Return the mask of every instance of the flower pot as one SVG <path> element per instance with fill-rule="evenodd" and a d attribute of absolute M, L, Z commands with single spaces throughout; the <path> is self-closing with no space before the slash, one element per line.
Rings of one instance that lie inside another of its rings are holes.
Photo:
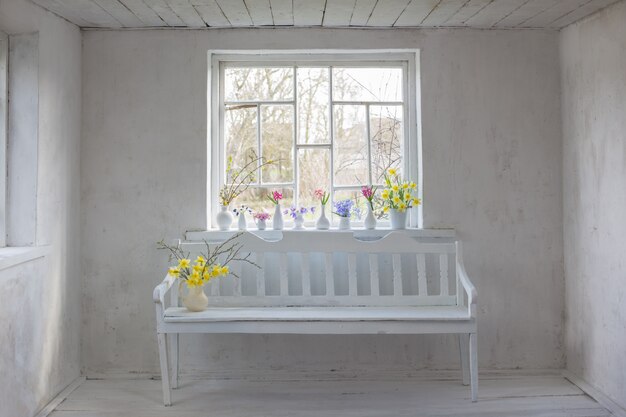
<path fill-rule="evenodd" d="M 370 230 L 372 230 L 376 228 L 377 221 L 374 215 L 372 207 L 371 206 L 368 208 L 368 212 L 364 221 L 364 225 L 365 229 Z"/>
<path fill-rule="evenodd" d="M 328 230 L 330 227 L 330 222 L 328 218 L 326 216 L 325 211 L 326 205 L 321 205 L 321 213 L 316 223 L 316 229 L 319 230 Z"/>
<path fill-rule="evenodd" d="M 276 204 L 274 213 L 272 226 L 273 230 L 282 230 L 283 228 L 283 219 L 280 204 Z"/>
<path fill-rule="evenodd" d="M 389 210 L 390 215 L 391 229 L 396 230 L 406 229 L 407 217 L 408 210 L 402 211 L 394 209 Z"/>
<path fill-rule="evenodd" d="M 266 228 L 266 220 L 264 219 L 257 219 L 257 226 L 258 230 L 265 230 Z"/>
<path fill-rule="evenodd" d="M 303 227 L 304 221 L 304 219 L 301 213 L 297 213 L 295 218 L 294 219 L 294 223 L 293 230 L 304 230 L 304 225 Z"/>
<path fill-rule="evenodd" d="M 245 210 L 244 212 L 243 210 L 239 212 L 238 221 L 238 230 L 243 231 L 247 230 L 247 220 L 245 214 Z"/>
<path fill-rule="evenodd" d="M 349 230 L 351 229 L 350 218 L 351 217 L 340 217 L 338 229 L 341 230 Z"/>
<path fill-rule="evenodd" d="M 220 231 L 225 231 L 229 230 L 231 225 L 233 221 L 233 217 L 229 210 L 228 211 L 228 206 L 221 206 L 219 212 L 216 217 L 216 222 L 218 227 Z"/>
<path fill-rule="evenodd" d="M 204 286 L 197 286 L 195 287 L 188 287 L 188 291 L 187 295 L 183 297 L 183 304 L 189 311 L 194 312 L 198 312 L 206 310 L 208 306 L 208 298 L 204 292 Z"/>

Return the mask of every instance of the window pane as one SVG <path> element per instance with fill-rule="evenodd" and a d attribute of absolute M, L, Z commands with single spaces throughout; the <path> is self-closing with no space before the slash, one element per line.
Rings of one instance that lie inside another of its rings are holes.
<path fill-rule="evenodd" d="M 365 184 L 369 183 L 367 150 L 368 144 L 366 130 L 366 117 L 365 106 L 345 105 L 335 105 L 333 110 L 334 112 L 334 124 L 335 128 L 334 145 L 334 181 L 335 185 L 356 185 Z"/>
<path fill-rule="evenodd" d="M 264 167 L 262 171 L 262 181 L 265 183 L 289 183 L 294 181 L 293 162 L 293 105 L 270 105 L 261 107 L 261 138 L 263 157 L 268 160 L 276 161 L 272 164 Z"/>
<path fill-rule="evenodd" d="M 318 143 L 330 143 L 329 112 L 329 68 L 297 68 L 298 92 L 298 142 L 303 144 Z"/>
<path fill-rule="evenodd" d="M 251 160 L 258 156 L 256 122 L 257 124 L 257 110 L 256 105 L 238 105 L 226 107 L 224 120 L 225 120 L 224 132 L 225 138 L 225 147 L 227 162 L 229 157 L 232 158 L 233 166 L 233 170 L 239 170 Z"/>
<path fill-rule="evenodd" d="M 402 68 L 339 68 L 335 67 L 333 70 L 333 99 L 339 101 L 402 101 Z"/>
<path fill-rule="evenodd" d="M 372 181 L 376 184 L 382 184 L 385 171 L 390 168 L 395 168 L 402 172 L 403 134 L 403 106 L 372 106 L 370 108 L 370 129 L 372 152 Z"/>
<path fill-rule="evenodd" d="M 299 196 L 299 205 L 308 208 L 312 206 L 316 207 L 316 211 L 319 209 L 320 203 L 318 199 L 313 196 L 316 189 L 321 189 L 327 192 L 330 192 L 330 149 L 300 149 L 298 152 L 298 174 Z M 309 214 L 304 219 L 316 219 L 318 216 L 318 212 L 313 215 Z"/>
<path fill-rule="evenodd" d="M 226 101 L 277 100 L 292 100 L 293 96 L 293 68 L 289 67 L 227 67 L 224 71 L 224 88 Z"/>
<path fill-rule="evenodd" d="M 288 187 L 284 188 L 279 188 L 251 187 L 239 196 L 235 201 L 231 208 L 237 207 L 241 205 L 245 205 L 249 207 L 254 211 L 264 211 L 273 215 L 274 211 L 274 204 L 267 197 L 274 191 L 280 191 L 283 195 L 283 200 L 281 200 L 281 208 L 290 207 L 293 203 L 293 189 Z M 271 227 L 271 219 L 268 225 L 268 227 Z"/>

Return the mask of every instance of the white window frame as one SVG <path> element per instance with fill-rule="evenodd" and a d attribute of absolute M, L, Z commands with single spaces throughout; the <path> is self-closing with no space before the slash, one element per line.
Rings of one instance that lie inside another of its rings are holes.
<path fill-rule="evenodd" d="M 7 188 L 7 157 L 8 123 L 8 107 L 9 103 L 8 80 L 9 41 L 8 35 L 0 31 L 0 247 L 5 247 L 7 242 L 6 211 L 7 206 L 6 202 Z"/>
<path fill-rule="evenodd" d="M 405 178 L 418 183 L 418 195 L 422 197 L 420 114 L 419 67 L 419 50 L 411 49 L 400 50 L 326 50 L 304 51 L 297 50 L 267 51 L 235 51 L 213 50 L 208 51 L 207 109 L 207 153 L 208 169 L 207 194 L 207 224 L 209 228 L 216 228 L 215 218 L 219 210 L 218 191 L 224 180 L 224 169 L 225 151 L 223 131 L 224 109 L 223 93 L 221 89 L 223 82 L 223 69 L 227 66 L 259 66 L 263 65 L 290 66 L 323 66 L 382 67 L 386 66 L 403 67 L 403 99 L 404 111 L 403 126 L 404 130 L 403 171 Z M 421 227 L 422 207 L 411 209 L 410 227 Z M 294 151 L 296 156 L 299 149 L 316 148 L 321 145 L 297 144 L 297 126 L 294 122 Z M 294 157 L 294 184 L 290 184 L 294 190 L 294 199 L 297 194 L 297 156 Z M 332 168 L 333 131 L 331 118 L 331 142 L 320 146 L 331 149 L 331 172 Z M 355 186 L 338 186 L 330 184 L 334 191 L 343 190 L 354 190 Z M 378 105 L 388 104 L 383 102 L 353 102 L 349 104 Z M 297 96 L 294 90 L 294 98 L 286 104 L 294 104 L 297 108 Z M 297 110 L 293 117 L 297 120 Z"/>

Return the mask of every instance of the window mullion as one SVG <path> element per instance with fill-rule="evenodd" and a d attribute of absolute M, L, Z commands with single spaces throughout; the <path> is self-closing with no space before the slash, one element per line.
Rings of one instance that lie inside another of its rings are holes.
<path fill-rule="evenodd" d="M 366 122 L 366 128 L 367 146 L 368 168 L 368 186 L 372 186 L 372 164 L 371 145 L 370 122 L 370 104 L 365 104 Z"/>
<path fill-rule="evenodd" d="M 334 202 L 334 183 L 335 185 L 334 176 L 334 129 L 333 94 L 333 67 L 329 65 L 328 69 L 329 73 L 329 107 L 330 149 L 330 191 L 329 189 L 330 197 L 330 201 L 331 213 Z M 331 225 L 332 223 L 332 215 L 331 217 Z"/>
<path fill-rule="evenodd" d="M 299 183 L 298 160 L 297 146 L 298 140 L 298 124 L 297 126 L 298 114 L 297 115 L 298 107 L 297 74 L 296 65 L 293 68 L 293 104 L 292 102 L 293 110 L 293 152 L 292 156 L 293 164 L 293 178 L 295 183 L 294 192 L 294 206 L 299 208 Z"/>
<path fill-rule="evenodd" d="M 261 104 L 257 102 L 257 147 L 259 154 L 259 158 L 262 158 L 263 158 L 261 131 L 262 133 L 261 116 Z M 257 162 L 257 179 L 256 183 L 259 185 L 262 184 L 262 170 L 261 168 L 262 160 L 260 159 Z"/>

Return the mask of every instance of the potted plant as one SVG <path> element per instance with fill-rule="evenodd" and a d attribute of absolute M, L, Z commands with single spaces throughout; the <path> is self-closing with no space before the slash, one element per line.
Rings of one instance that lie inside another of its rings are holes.
<path fill-rule="evenodd" d="M 364 225 L 365 229 L 371 230 L 375 229 L 377 223 L 376 218 L 374 214 L 374 201 L 375 195 L 377 188 L 370 186 L 364 186 L 360 189 L 362 194 L 368 202 L 368 211 L 364 221 Z"/>
<path fill-rule="evenodd" d="M 250 254 L 243 256 L 239 255 L 243 245 L 235 240 L 242 234 L 239 234 L 212 248 L 205 240 L 205 250 L 192 262 L 190 258 L 190 253 L 186 253 L 178 246 L 167 245 L 163 240 L 157 243 L 159 249 L 169 250 L 170 254 L 169 261 L 174 263 L 168 270 L 168 274 L 180 281 L 180 285 L 185 284 L 188 292 L 183 297 L 183 304 L 189 311 L 196 312 L 205 310 L 208 305 L 208 299 L 204 291 L 204 285 L 215 279 L 226 276 L 230 274 L 238 278 L 238 276 L 230 271 L 229 264 L 236 261 L 248 263 L 259 267 L 249 259 Z M 222 262 L 217 261 L 222 258 Z"/>
<path fill-rule="evenodd" d="M 258 230 L 265 230 L 266 228 L 266 221 L 270 219 L 271 218 L 270 214 L 263 211 L 264 212 L 256 212 L 253 216 L 253 217 L 256 221 L 257 226 Z"/>
<path fill-rule="evenodd" d="M 241 231 L 247 230 L 247 224 L 246 213 L 251 214 L 252 214 L 252 210 L 247 206 L 243 205 L 241 205 L 237 208 L 233 209 L 233 211 L 238 218 L 238 229 Z"/>
<path fill-rule="evenodd" d="M 350 223 L 350 219 L 353 214 L 359 215 L 359 209 L 355 205 L 353 200 L 349 199 L 344 199 L 346 200 L 341 200 L 334 203 L 334 209 L 333 213 L 339 216 L 340 220 L 338 230 L 349 230 L 351 227 Z"/>
<path fill-rule="evenodd" d="M 413 207 L 421 204 L 421 200 L 416 196 L 416 186 L 415 182 L 403 181 L 395 169 L 389 169 L 384 175 L 386 187 L 381 194 L 383 201 L 383 211 L 389 213 L 391 224 L 391 230 L 406 229 L 407 210 Z"/>
<path fill-rule="evenodd" d="M 330 227 L 330 222 L 325 213 L 326 209 L 326 205 L 329 199 L 330 194 L 325 191 L 321 189 L 315 189 L 314 194 L 315 198 L 319 200 L 321 205 L 320 217 L 318 219 L 316 223 L 316 229 L 321 230 L 328 230 Z"/>
<path fill-rule="evenodd" d="M 263 167 L 274 163 L 270 160 L 265 161 L 263 158 L 253 156 L 241 169 L 234 169 L 232 157 L 228 157 L 226 169 L 225 181 L 219 192 L 220 211 L 215 218 L 219 229 L 224 231 L 229 229 L 233 221 L 233 217 L 228 208 L 235 199 L 249 188 L 250 184 L 255 181 L 258 170 Z"/>
<path fill-rule="evenodd" d="M 274 214 L 273 219 L 273 230 L 283 230 L 283 221 L 281 209 L 280 202 L 283 198 L 283 194 L 277 191 L 273 191 L 268 197 L 268 198 L 275 206 Z"/>
<path fill-rule="evenodd" d="M 293 218 L 294 224 L 293 230 L 305 230 L 303 225 L 304 221 L 304 215 L 309 212 L 314 214 L 315 207 L 309 207 L 311 208 L 303 207 L 298 208 L 292 207 L 284 211 L 284 214 Z"/>

